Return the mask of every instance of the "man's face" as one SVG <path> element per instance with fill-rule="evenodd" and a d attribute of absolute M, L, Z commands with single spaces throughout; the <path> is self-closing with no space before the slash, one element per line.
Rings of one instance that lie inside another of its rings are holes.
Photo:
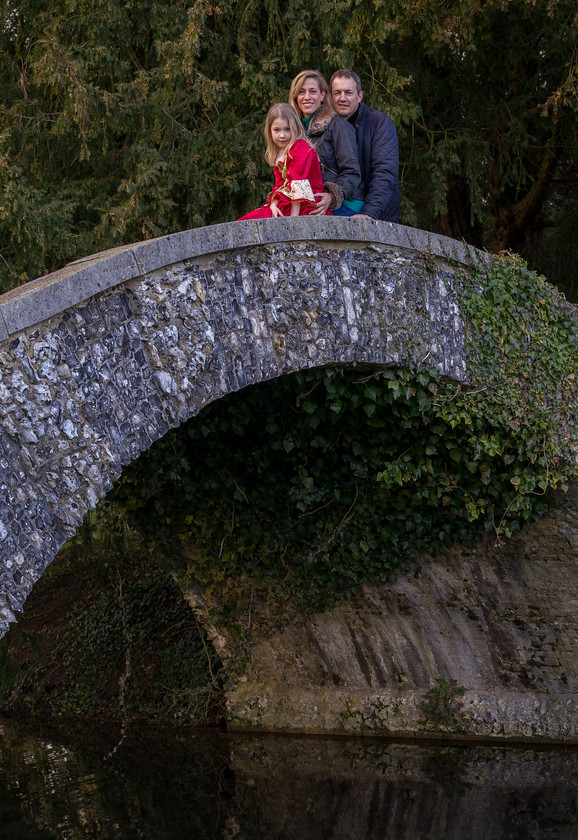
<path fill-rule="evenodd" d="M 346 118 L 354 114 L 363 98 L 363 92 L 357 92 L 357 88 L 354 79 L 347 77 L 337 77 L 333 80 L 332 87 L 332 96 L 335 109 L 338 115 Z"/>

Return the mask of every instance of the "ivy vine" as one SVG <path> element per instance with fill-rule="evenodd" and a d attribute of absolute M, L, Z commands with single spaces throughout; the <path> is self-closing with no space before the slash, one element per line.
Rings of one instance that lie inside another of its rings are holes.
<path fill-rule="evenodd" d="M 210 405 L 197 417 L 165 436 L 126 471 L 112 496 L 132 524 L 175 571 L 194 580 L 232 614 L 249 613 L 256 598 L 272 607 L 316 611 L 353 595 L 364 582 L 389 582 L 401 571 L 410 569 L 424 550 L 432 552 L 457 541 L 469 542 L 490 531 L 504 537 L 547 510 L 553 491 L 566 488 L 575 475 L 578 446 L 577 391 L 577 325 L 574 312 L 559 293 L 516 258 L 503 255 L 484 271 L 478 268 L 455 282 L 466 324 L 469 384 L 462 386 L 444 379 L 435 371 L 328 369 L 295 374 L 250 387 Z"/>

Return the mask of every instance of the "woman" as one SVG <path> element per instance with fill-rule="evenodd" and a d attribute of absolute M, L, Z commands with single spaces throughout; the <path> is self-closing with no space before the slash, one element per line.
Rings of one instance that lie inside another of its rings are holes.
<path fill-rule="evenodd" d="M 319 200 L 318 207 L 312 214 L 319 214 L 331 209 L 334 215 L 353 215 L 362 209 L 364 196 L 357 150 L 355 129 L 348 121 L 337 116 L 334 109 L 326 80 L 320 72 L 313 70 L 304 70 L 294 78 L 290 88 L 289 101 L 301 117 L 308 137 L 318 154 L 323 174 L 324 189 L 327 194 Z"/>

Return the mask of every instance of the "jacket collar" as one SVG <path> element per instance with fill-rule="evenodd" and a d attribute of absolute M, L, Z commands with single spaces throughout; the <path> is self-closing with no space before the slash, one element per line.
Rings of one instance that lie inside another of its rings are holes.
<path fill-rule="evenodd" d="M 332 114 L 322 117 L 321 118 L 317 112 L 312 116 L 307 133 L 310 136 L 316 136 L 324 133 L 332 120 L 337 115 Z"/>

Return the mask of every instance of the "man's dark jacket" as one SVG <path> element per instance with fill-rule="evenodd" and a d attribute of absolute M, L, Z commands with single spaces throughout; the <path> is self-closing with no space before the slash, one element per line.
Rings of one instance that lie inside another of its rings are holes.
<path fill-rule="evenodd" d="M 337 190 L 328 190 L 337 197 L 337 207 L 345 199 L 362 201 L 366 190 L 363 184 L 355 129 L 330 110 L 324 114 L 321 108 L 314 115 L 306 132 L 319 157 L 324 185 L 331 183 L 337 186 Z"/>
<path fill-rule="evenodd" d="M 398 140 L 395 125 L 388 116 L 368 106 L 362 101 L 354 115 L 348 119 L 356 128 L 358 148 L 362 178 L 366 190 L 364 206 L 360 212 L 376 219 L 395 222 L 399 222 L 400 202 L 400 194 L 398 178 L 399 163 Z"/>

